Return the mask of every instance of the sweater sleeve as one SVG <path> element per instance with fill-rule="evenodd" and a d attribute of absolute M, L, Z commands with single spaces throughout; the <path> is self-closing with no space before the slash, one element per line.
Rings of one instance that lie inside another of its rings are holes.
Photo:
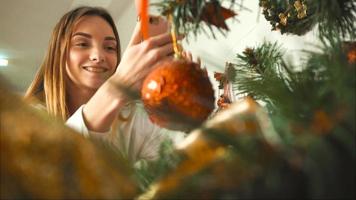
<path fill-rule="evenodd" d="M 140 159 L 151 160 L 155 160 L 159 157 L 159 153 L 161 146 L 162 142 L 170 140 L 173 144 L 175 146 L 177 146 L 184 139 L 185 135 L 184 133 L 175 131 L 171 131 L 163 128 L 158 127 L 158 126 L 153 124 L 150 122 L 147 123 L 151 123 L 150 124 L 152 132 L 148 134 L 150 135 L 144 143 L 142 149 L 143 149 L 140 155 Z"/>
<path fill-rule="evenodd" d="M 137 110 L 133 111 L 134 114 L 124 121 L 120 121 L 119 126 L 114 129 L 116 133 L 113 138 L 110 130 L 107 132 L 95 132 L 88 129 L 85 123 L 83 115 L 83 105 L 66 121 L 66 125 L 72 128 L 87 138 L 96 138 L 111 143 L 128 157 L 131 161 L 135 162 L 142 159 L 147 160 L 154 160 L 158 158 L 161 143 L 166 140 L 171 140 L 175 145 L 184 139 L 185 134 L 181 132 L 171 131 L 161 128 L 151 122 L 141 104 L 136 104 Z M 124 108 L 121 112 L 130 111 L 129 107 L 126 111 Z"/>
<path fill-rule="evenodd" d="M 90 131 L 87 127 L 84 121 L 83 113 L 83 109 L 84 105 L 83 105 L 78 108 L 78 109 L 66 122 L 65 124 L 69 127 L 75 130 L 87 138 L 92 137 L 94 137 L 102 139 L 106 139 L 108 136 L 110 132 L 110 130 L 107 132 L 100 132 Z"/>
<path fill-rule="evenodd" d="M 159 150 L 163 141 L 169 140 L 172 141 L 175 146 L 183 140 L 185 136 L 184 132 L 172 131 L 168 130 L 160 127 L 154 124 L 150 121 L 148 116 L 146 112 L 145 113 L 142 108 L 138 110 L 138 116 L 136 116 L 134 127 L 133 131 L 135 131 L 137 136 L 136 140 L 137 140 L 136 144 L 137 160 L 143 159 L 146 160 L 154 160 L 158 158 L 159 154 Z"/>

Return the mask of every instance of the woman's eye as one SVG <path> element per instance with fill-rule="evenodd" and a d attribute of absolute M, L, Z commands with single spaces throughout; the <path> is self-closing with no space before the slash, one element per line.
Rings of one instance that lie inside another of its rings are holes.
<path fill-rule="evenodd" d="M 86 43 L 82 42 L 78 43 L 76 43 L 75 46 L 81 47 L 85 47 L 90 46 Z"/>
<path fill-rule="evenodd" d="M 116 51 L 116 47 L 114 46 L 108 46 L 104 48 L 108 50 L 111 51 Z"/>

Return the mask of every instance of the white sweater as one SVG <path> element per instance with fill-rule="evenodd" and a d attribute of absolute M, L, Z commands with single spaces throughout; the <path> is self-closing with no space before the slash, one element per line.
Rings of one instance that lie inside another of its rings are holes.
<path fill-rule="evenodd" d="M 88 129 L 84 122 L 83 115 L 83 105 L 66 121 L 66 125 L 74 129 L 86 137 L 98 137 L 112 144 L 116 148 L 133 163 L 142 159 L 149 160 L 155 160 L 159 155 L 159 149 L 162 142 L 166 140 L 171 140 L 175 145 L 184 139 L 185 135 L 183 132 L 171 131 L 159 127 L 150 121 L 141 103 L 137 103 L 130 106 L 124 107 L 120 112 L 125 119 L 117 119 L 110 131 L 106 132 L 95 132 L 88 130 Z"/>

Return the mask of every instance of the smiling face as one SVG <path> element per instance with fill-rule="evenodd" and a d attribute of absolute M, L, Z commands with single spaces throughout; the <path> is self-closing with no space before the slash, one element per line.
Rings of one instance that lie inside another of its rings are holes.
<path fill-rule="evenodd" d="M 96 90 L 113 74 L 116 69 L 116 66 L 118 62 L 117 51 L 117 42 L 113 31 L 109 23 L 99 16 L 83 16 L 75 26 L 70 41 L 69 51 L 67 59 L 66 69 L 67 79 L 67 83 L 70 88 L 74 88 Z"/>

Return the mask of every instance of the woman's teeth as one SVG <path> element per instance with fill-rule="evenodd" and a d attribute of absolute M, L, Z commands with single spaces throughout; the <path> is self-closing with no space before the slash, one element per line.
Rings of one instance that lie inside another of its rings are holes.
<path fill-rule="evenodd" d="M 107 69 L 100 67 L 84 67 L 84 69 L 90 72 L 99 73 L 101 73 L 107 71 Z"/>

